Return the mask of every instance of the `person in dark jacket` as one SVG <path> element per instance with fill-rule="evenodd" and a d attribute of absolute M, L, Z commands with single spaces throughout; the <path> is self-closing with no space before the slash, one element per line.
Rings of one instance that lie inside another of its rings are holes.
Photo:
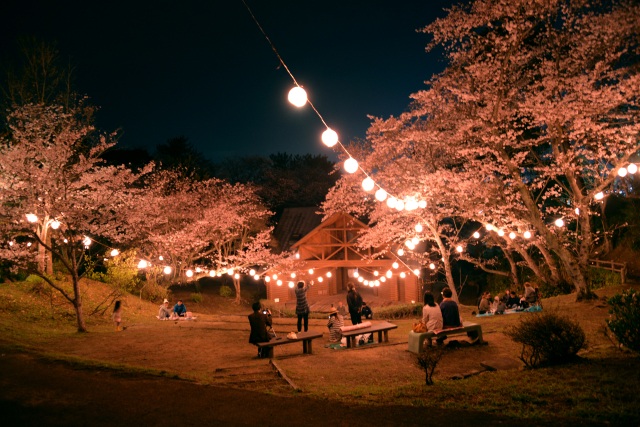
<path fill-rule="evenodd" d="M 362 298 L 358 292 L 357 292 L 353 283 L 348 283 L 347 302 L 349 312 L 352 323 L 354 325 L 362 323 L 361 318 L 361 309 L 363 302 Z"/>
<path fill-rule="evenodd" d="M 309 305 L 307 299 L 307 293 L 310 287 L 303 281 L 299 281 L 295 289 L 296 301 L 297 327 L 297 331 L 301 333 L 302 325 L 303 320 L 304 322 L 304 331 L 307 332 L 308 331 L 308 327 Z"/>
<path fill-rule="evenodd" d="M 363 301 L 361 309 L 361 318 L 368 319 L 372 319 L 373 317 L 373 313 L 370 307 Z"/>
<path fill-rule="evenodd" d="M 187 312 L 186 306 L 184 305 L 182 300 L 178 300 L 173 309 L 174 316 L 179 317 L 185 317 Z"/>
<path fill-rule="evenodd" d="M 249 340 L 250 343 L 256 345 L 259 343 L 270 341 L 270 337 L 267 331 L 267 326 L 271 326 L 271 320 L 267 309 L 265 313 L 261 311 L 261 305 L 259 302 L 255 302 L 252 306 L 253 312 L 248 318 L 250 323 L 251 330 Z M 258 347 L 258 357 L 263 357 L 262 349 Z"/>

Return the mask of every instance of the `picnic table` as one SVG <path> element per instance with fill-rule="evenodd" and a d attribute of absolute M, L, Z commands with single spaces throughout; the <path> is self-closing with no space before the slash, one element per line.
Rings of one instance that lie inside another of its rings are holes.
<path fill-rule="evenodd" d="M 256 344 L 258 347 L 267 349 L 267 357 L 273 358 L 274 347 L 280 345 L 284 345 L 302 341 L 303 349 L 303 354 L 312 354 L 312 340 L 323 336 L 322 332 L 298 332 L 295 339 L 293 338 L 284 337 L 272 338 L 270 341 Z"/>
<path fill-rule="evenodd" d="M 344 327 L 342 328 L 342 336 L 347 338 L 347 348 L 356 347 L 356 337 L 359 335 L 377 332 L 378 338 L 378 343 L 384 342 L 388 342 L 388 330 L 395 329 L 399 326 L 385 321 L 383 322 L 371 323 L 370 326 L 360 328 Z"/>

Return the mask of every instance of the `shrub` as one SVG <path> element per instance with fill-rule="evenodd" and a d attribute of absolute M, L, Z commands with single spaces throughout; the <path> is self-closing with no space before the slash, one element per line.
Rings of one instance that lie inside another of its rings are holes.
<path fill-rule="evenodd" d="M 573 286 L 567 282 L 563 281 L 557 284 L 542 283 L 539 287 L 539 290 L 543 298 L 546 298 L 554 296 L 570 294 L 573 290 Z"/>
<path fill-rule="evenodd" d="M 444 353 L 443 347 L 429 346 L 425 346 L 424 351 L 417 356 L 416 362 L 420 368 L 422 368 L 425 372 L 425 381 L 426 385 L 432 385 L 433 381 L 432 377 L 436 367 L 438 363 L 441 359 Z"/>
<path fill-rule="evenodd" d="M 588 269 L 588 276 L 589 288 L 593 290 L 602 288 L 606 287 L 617 286 L 621 284 L 621 278 L 620 273 L 615 272 L 599 268 L 592 268 L 594 267 Z"/>
<path fill-rule="evenodd" d="M 402 304 L 398 305 L 392 305 L 381 307 L 376 308 L 374 311 L 374 318 L 383 319 L 395 319 L 412 318 L 416 316 L 422 316 L 422 304 Z"/>
<path fill-rule="evenodd" d="M 191 293 L 190 296 L 191 300 L 195 303 L 201 303 L 203 300 L 203 295 L 200 293 Z"/>
<path fill-rule="evenodd" d="M 151 301 L 161 301 L 166 298 L 170 300 L 170 293 L 168 289 L 164 286 L 160 285 L 153 281 L 144 281 L 139 291 L 139 297 L 146 300 Z"/>
<path fill-rule="evenodd" d="M 230 287 L 226 285 L 222 285 L 219 290 L 219 292 L 220 296 L 225 297 L 232 297 L 234 293 L 231 287 Z"/>
<path fill-rule="evenodd" d="M 569 361 L 575 358 L 579 350 L 586 347 L 586 336 L 579 323 L 555 312 L 545 312 L 526 315 L 515 325 L 506 329 L 505 333 L 515 342 L 522 344 L 522 348 L 520 358 L 527 367 L 533 368 L 543 365 L 557 364 Z"/>
<path fill-rule="evenodd" d="M 613 316 L 606 322 L 608 327 L 616 337 L 620 344 L 636 352 L 640 352 L 640 291 L 629 289 L 620 294 L 615 295 L 607 301 L 611 307 L 609 313 Z"/>

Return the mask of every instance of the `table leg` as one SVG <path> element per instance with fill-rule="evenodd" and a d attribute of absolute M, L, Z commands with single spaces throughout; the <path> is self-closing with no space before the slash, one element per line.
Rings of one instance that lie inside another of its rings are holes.
<path fill-rule="evenodd" d="M 384 332 L 384 342 L 388 342 L 388 331 L 384 330 L 386 331 L 382 331 Z"/>
<path fill-rule="evenodd" d="M 305 355 L 308 351 L 308 342 L 307 340 L 303 340 L 303 352 Z"/>
<path fill-rule="evenodd" d="M 378 343 L 382 343 L 383 341 L 382 342 L 383 337 L 382 332 L 384 331 L 378 331 Z"/>
<path fill-rule="evenodd" d="M 307 343 L 307 352 L 308 354 L 312 354 L 312 340 L 308 340 Z"/>

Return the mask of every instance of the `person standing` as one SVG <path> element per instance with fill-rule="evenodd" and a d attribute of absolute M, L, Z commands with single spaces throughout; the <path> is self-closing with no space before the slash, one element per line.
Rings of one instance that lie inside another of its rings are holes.
<path fill-rule="evenodd" d="M 122 309 L 121 302 L 122 301 L 119 300 L 115 301 L 114 310 L 112 314 L 112 319 L 114 323 L 116 332 L 122 331 L 123 330 L 121 326 L 122 319 L 121 314 L 122 316 Z"/>
<path fill-rule="evenodd" d="M 310 287 L 303 281 L 299 281 L 295 290 L 296 300 L 297 327 L 297 331 L 301 333 L 302 326 L 302 322 L 304 319 L 304 331 L 307 332 L 308 330 L 308 323 L 309 307 L 307 299 L 307 293 Z"/>
<path fill-rule="evenodd" d="M 359 293 L 357 292 L 353 283 L 349 282 L 347 286 L 348 287 L 347 298 L 347 303 L 350 316 L 353 325 L 362 323 L 361 318 L 361 309 L 363 301 Z"/>

